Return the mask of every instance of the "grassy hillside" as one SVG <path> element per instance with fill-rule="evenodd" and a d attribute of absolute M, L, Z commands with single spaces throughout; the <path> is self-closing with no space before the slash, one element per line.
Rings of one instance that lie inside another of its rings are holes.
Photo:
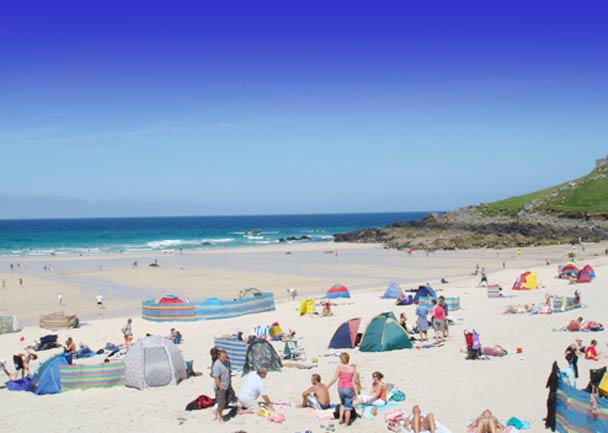
<path fill-rule="evenodd" d="M 481 213 L 488 216 L 503 215 L 516 215 L 525 205 L 540 212 L 580 212 L 584 213 L 601 211 L 608 212 L 608 164 L 595 169 L 587 175 L 575 180 L 535 192 L 490 203 L 483 204 L 479 206 Z"/>

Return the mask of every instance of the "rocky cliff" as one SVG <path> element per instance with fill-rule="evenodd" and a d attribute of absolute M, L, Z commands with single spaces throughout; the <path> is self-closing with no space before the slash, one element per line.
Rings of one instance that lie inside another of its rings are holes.
<path fill-rule="evenodd" d="M 407 222 L 396 222 L 385 227 L 365 229 L 343 234 L 335 234 L 336 242 L 380 242 L 391 248 L 446 249 L 489 247 L 497 248 L 552 244 L 577 241 L 598 241 L 608 239 L 608 158 L 597 160 L 594 170 L 584 177 L 547 189 L 497 202 L 471 206 L 441 215 L 433 214 L 421 221 Z"/>

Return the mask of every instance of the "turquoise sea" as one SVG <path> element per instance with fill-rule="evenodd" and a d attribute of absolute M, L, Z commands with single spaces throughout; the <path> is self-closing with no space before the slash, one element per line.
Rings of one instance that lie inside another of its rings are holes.
<path fill-rule="evenodd" d="M 271 245 L 283 242 L 316 242 L 332 240 L 334 234 L 369 227 L 381 227 L 396 221 L 410 221 L 424 218 L 429 212 L 403 212 L 399 213 L 379 213 L 245 216 L 160 217 L 136 218 L 0 220 L 0 256 L 35 256 L 125 252 L 138 252 L 201 248 L 210 248 Z M 287 240 L 294 237 L 298 240 Z"/>

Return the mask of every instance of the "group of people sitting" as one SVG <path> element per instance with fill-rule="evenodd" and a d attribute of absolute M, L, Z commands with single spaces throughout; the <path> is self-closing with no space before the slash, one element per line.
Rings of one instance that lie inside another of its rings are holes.
<path fill-rule="evenodd" d="M 604 329 L 603 324 L 592 320 L 588 320 L 585 324 L 583 317 L 579 317 L 571 320 L 562 330 L 573 332 L 582 331 L 603 331 Z"/>

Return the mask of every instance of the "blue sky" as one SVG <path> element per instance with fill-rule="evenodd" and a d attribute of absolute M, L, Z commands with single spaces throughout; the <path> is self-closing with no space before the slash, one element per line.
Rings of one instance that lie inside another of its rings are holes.
<path fill-rule="evenodd" d="M 605 2 L 412 2 L 267 2 L 220 2 L 207 6 L 196 3 L 102 2 L 95 6 L 81 2 L 45 2 L 4 6 L 0 26 L 0 217 L 260 214 L 449 209 L 524 193 L 586 174 L 595 160 L 608 154 L 608 7 Z"/>

